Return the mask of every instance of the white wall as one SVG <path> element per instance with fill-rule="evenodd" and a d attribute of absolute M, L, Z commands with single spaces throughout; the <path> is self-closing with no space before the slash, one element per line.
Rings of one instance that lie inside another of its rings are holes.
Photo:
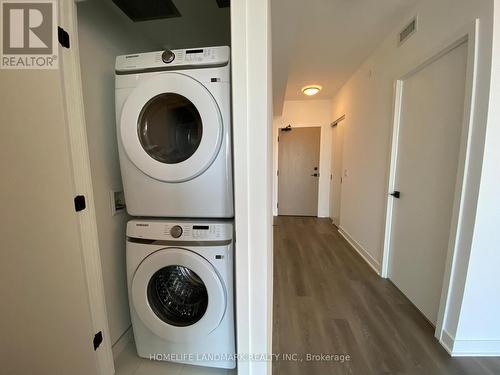
<path fill-rule="evenodd" d="M 278 190 L 278 181 L 277 177 L 278 163 L 278 145 L 277 138 L 279 134 L 279 129 L 288 125 L 292 125 L 292 127 L 312 127 L 317 126 L 321 127 L 320 160 L 319 170 L 318 215 L 320 217 L 329 217 L 330 164 L 331 160 L 331 129 L 330 125 L 331 119 L 331 102 L 328 100 L 302 100 L 298 101 L 285 101 L 284 103 L 282 115 L 273 117 L 273 214 L 277 216 Z"/>
<path fill-rule="evenodd" d="M 117 55 L 143 51 L 154 50 L 155 46 L 130 30 L 131 22 L 118 18 L 114 12 L 94 1 L 78 2 L 77 12 L 78 16 L 79 47 L 87 133 L 97 220 L 100 252 L 108 318 L 112 343 L 115 343 L 130 325 L 126 278 L 125 255 L 125 231 L 127 215 L 123 213 L 111 216 L 110 190 L 122 190 L 122 185 L 118 157 L 115 122 L 114 85 L 114 62 Z"/>
<path fill-rule="evenodd" d="M 486 308 L 496 291 L 498 296 L 498 278 L 491 261 L 498 263 L 498 255 L 493 254 L 493 245 L 496 241 L 493 228 L 488 228 L 493 219 L 498 219 L 498 169 L 495 176 L 493 164 L 498 165 L 497 152 L 493 151 L 498 145 L 498 123 L 493 127 L 493 120 L 487 120 L 489 94 L 492 35 L 492 0 L 445 0 L 439 1 L 425 0 L 420 2 L 401 24 L 402 27 L 413 15 L 418 14 L 418 32 L 398 49 L 396 38 L 399 29 L 395 30 L 349 80 L 332 102 L 332 119 L 346 113 L 343 163 L 348 172 L 342 191 L 341 216 L 340 225 L 376 262 L 381 263 L 384 232 L 389 160 L 392 126 L 394 82 L 429 57 L 466 33 L 476 18 L 480 19 L 475 109 L 465 190 L 462 227 L 453 271 L 451 292 L 443 326 L 447 334 L 453 339 L 463 333 L 457 331 L 458 319 L 462 309 L 461 325 L 464 334 L 474 332 L 475 338 L 500 338 L 498 320 L 500 305 L 497 298 L 491 311 Z M 490 125 L 482 184 L 483 184 L 477 219 L 483 226 L 477 229 L 472 255 L 467 286 L 473 293 L 471 299 L 462 301 L 472 307 L 474 300 L 479 303 L 480 315 L 477 310 L 469 317 L 461 306 L 472 237 L 484 144 L 486 125 L 489 121 Z M 497 280 L 487 286 L 479 273 L 486 261 L 485 271 Z M 491 110 L 491 118 L 498 118 L 498 113 Z M 486 288 L 483 292 L 475 293 L 479 287 Z M 472 323 L 473 329 L 464 329 Z"/>
<path fill-rule="evenodd" d="M 269 0 L 237 0 L 231 2 L 232 74 L 234 161 L 234 185 L 236 245 L 235 265 L 236 275 L 236 316 L 237 350 L 240 355 L 270 354 L 272 350 L 273 271 L 272 164 L 272 113 L 270 7 Z M 244 361 L 238 361 L 238 375 L 270 375 L 272 367 L 269 361 Z"/>
<path fill-rule="evenodd" d="M 296 49 L 297 36 L 301 28 L 300 21 L 302 14 L 301 10 L 303 5 L 301 1 L 279 0 L 274 0 L 271 2 L 272 24 L 272 48 L 273 102 L 273 112 L 276 117 L 282 114 L 289 72 L 289 67 Z"/>
<path fill-rule="evenodd" d="M 272 217 L 272 112 L 270 14 L 269 0 L 238 0 L 231 3 L 233 125 L 235 202 L 236 251 L 235 255 L 236 287 L 236 314 L 237 350 L 240 355 L 249 355 L 270 354 L 272 350 L 272 282 L 273 278 Z M 250 361 L 244 360 L 238 362 L 238 375 L 260 375 L 271 374 L 272 364 L 267 361 Z"/>
<path fill-rule="evenodd" d="M 496 356 L 500 355 L 500 278 L 499 273 L 500 259 L 498 226 L 500 222 L 500 175 L 499 171 L 500 151 L 500 108 L 498 104 L 500 100 L 500 9 L 497 1 L 494 13 L 494 33 L 492 75 L 491 80 L 485 148 L 475 226 L 470 259 L 468 266 L 464 295 L 454 349 L 458 353 L 487 353 Z"/>

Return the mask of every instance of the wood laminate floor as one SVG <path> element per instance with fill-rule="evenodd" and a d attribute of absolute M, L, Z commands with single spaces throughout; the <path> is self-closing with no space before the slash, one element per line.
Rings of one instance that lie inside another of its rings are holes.
<path fill-rule="evenodd" d="M 433 336 L 434 329 L 421 314 L 390 281 L 380 278 L 349 245 L 340 235 L 328 219 L 296 217 L 278 217 L 274 224 L 274 307 L 273 352 L 282 356 L 273 363 L 273 375 L 351 374 L 356 375 L 385 374 L 446 374 L 461 375 L 500 374 L 500 358 L 451 358 Z M 343 355 L 351 358 L 342 362 L 342 357 L 322 358 L 308 358 L 307 353 Z"/>

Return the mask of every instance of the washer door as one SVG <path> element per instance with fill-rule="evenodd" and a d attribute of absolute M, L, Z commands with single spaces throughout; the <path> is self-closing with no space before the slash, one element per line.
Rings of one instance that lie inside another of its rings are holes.
<path fill-rule="evenodd" d="M 152 76 L 139 84 L 132 92 L 124 104 L 120 121 L 120 130 L 123 146 L 130 160 L 144 173 L 155 179 L 166 182 L 180 182 L 192 179 L 203 173 L 214 161 L 220 149 L 223 133 L 223 124 L 221 114 L 217 104 L 210 92 L 198 81 L 183 74 L 175 73 L 161 73 Z"/>
<path fill-rule="evenodd" d="M 211 264 L 204 258 L 186 249 L 169 248 L 157 251 L 146 258 L 139 266 L 134 275 L 131 288 L 132 302 L 136 312 L 143 323 L 155 334 L 169 341 L 184 342 L 206 337 L 212 331 L 219 326 L 225 312 L 227 302 L 225 290 L 217 273 Z"/>

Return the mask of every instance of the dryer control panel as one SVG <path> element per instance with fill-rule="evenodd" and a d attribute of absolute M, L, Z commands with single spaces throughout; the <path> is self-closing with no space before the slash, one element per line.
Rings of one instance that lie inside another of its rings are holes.
<path fill-rule="evenodd" d="M 211 47 L 187 49 L 167 50 L 145 53 L 117 56 L 115 67 L 116 74 L 129 74 L 147 71 L 176 70 L 180 70 L 184 68 L 194 68 L 224 66 L 228 64 L 230 56 L 230 49 L 226 46 L 221 46 L 217 47 Z"/>
<path fill-rule="evenodd" d="M 180 221 L 158 220 L 130 220 L 127 225 L 127 236 L 129 237 L 150 240 L 188 241 L 223 241 L 232 240 L 233 236 L 233 226 L 232 221 Z"/>

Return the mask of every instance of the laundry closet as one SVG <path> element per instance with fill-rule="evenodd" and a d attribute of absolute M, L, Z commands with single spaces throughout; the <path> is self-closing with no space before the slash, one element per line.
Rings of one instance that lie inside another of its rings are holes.
<path fill-rule="evenodd" d="M 150 1 L 88 0 L 77 2 L 78 39 L 83 99 L 105 296 L 110 338 L 115 360 L 123 355 L 138 362 L 133 365 L 140 369 L 141 361 L 135 351 L 132 324 L 134 318 L 137 347 L 147 366 L 165 366 L 167 374 L 172 362 L 234 369 L 235 359 L 215 360 L 208 357 L 195 362 L 189 355 L 199 352 L 210 354 L 210 350 L 234 355 L 233 278 L 233 209 L 230 79 L 230 20 L 229 1 L 166 1 L 159 5 Z M 169 283 L 174 283 L 184 291 L 172 302 L 167 295 L 174 290 Z M 204 345 L 193 347 L 190 341 L 202 342 L 201 337 L 215 334 Z M 162 121 L 181 124 L 179 130 L 158 123 Z M 129 296 L 142 307 L 131 310 Z M 131 284 L 134 277 L 138 280 L 134 297 Z M 160 262 L 171 265 L 158 269 Z"/>

